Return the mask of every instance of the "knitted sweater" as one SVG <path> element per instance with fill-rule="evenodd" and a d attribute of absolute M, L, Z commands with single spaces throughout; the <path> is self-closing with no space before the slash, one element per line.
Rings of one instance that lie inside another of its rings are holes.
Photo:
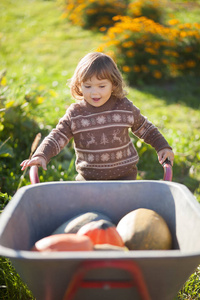
<path fill-rule="evenodd" d="M 59 153 L 67 144 L 71 138 L 74 138 L 74 143 L 76 155 L 76 171 L 80 174 L 87 180 L 106 180 L 117 179 L 130 173 L 136 165 L 139 159 L 138 154 L 129 136 L 129 128 L 138 137 L 144 140 L 144 142 L 150 144 L 157 152 L 162 149 L 167 148 L 171 148 L 165 139 L 155 126 L 150 122 L 141 114 L 139 109 L 133 105 L 133 103 L 126 98 L 120 99 L 112 96 L 103 106 L 95 107 L 83 100 L 78 103 L 74 103 L 70 105 L 65 114 L 60 120 L 58 124 L 44 140 L 35 152 L 34 156 L 41 156 L 45 158 L 48 163 L 51 158 Z"/>

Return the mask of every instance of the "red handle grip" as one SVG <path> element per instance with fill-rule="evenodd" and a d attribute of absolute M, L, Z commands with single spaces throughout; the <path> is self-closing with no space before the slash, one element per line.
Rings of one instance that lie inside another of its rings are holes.
<path fill-rule="evenodd" d="M 164 176 L 163 180 L 166 181 L 172 181 L 173 171 L 172 172 L 172 167 L 171 163 L 169 159 L 166 159 L 162 165 L 164 170 Z"/>
<path fill-rule="evenodd" d="M 29 175 L 31 183 L 31 184 L 35 184 L 40 182 L 38 174 L 38 168 L 37 166 L 33 166 L 30 168 Z"/>

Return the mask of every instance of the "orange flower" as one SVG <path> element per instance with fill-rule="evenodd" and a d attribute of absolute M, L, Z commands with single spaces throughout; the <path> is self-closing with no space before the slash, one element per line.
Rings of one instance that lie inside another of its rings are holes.
<path fill-rule="evenodd" d="M 121 45 L 125 48 L 128 48 L 133 46 L 134 44 L 134 42 L 132 41 L 128 41 L 126 42 L 125 42 Z"/>
<path fill-rule="evenodd" d="M 160 79 L 162 77 L 162 73 L 158 70 L 156 70 L 153 72 L 153 76 L 157 79 Z"/>
<path fill-rule="evenodd" d="M 140 67 L 136 65 L 133 67 L 133 70 L 137 73 L 141 71 Z"/>
<path fill-rule="evenodd" d="M 192 60 L 190 60 L 186 62 L 186 66 L 190 68 L 192 68 L 196 66 L 196 62 Z"/>
<path fill-rule="evenodd" d="M 157 60 L 153 59 L 149 59 L 149 63 L 152 65 L 158 65 L 159 62 Z"/>
<path fill-rule="evenodd" d="M 141 68 L 144 73 L 148 73 L 149 71 L 148 67 L 144 65 L 142 65 Z"/>
<path fill-rule="evenodd" d="M 130 72 L 131 70 L 132 69 L 128 66 L 126 65 L 122 67 L 122 70 L 125 72 Z"/>
<path fill-rule="evenodd" d="M 179 54 L 175 51 L 171 51 L 171 55 L 175 57 L 179 57 Z"/>
<path fill-rule="evenodd" d="M 147 47 L 143 50 L 145 50 L 145 52 L 155 55 L 159 53 L 154 49 L 149 47 Z"/>
<path fill-rule="evenodd" d="M 171 25 L 178 25 L 176 24 L 180 23 L 180 21 L 176 19 L 172 19 L 168 21 L 168 24 Z"/>
<path fill-rule="evenodd" d="M 170 62 L 166 59 L 161 59 L 162 63 L 164 64 L 168 64 Z"/>
<path fill-rule="evenodd" d="M 183 38 L 187 36 L 187 32 L 183 31 L 181 31 L 180 34 L 181 37 Z"/>
<path fill-rule="evenodd" d="M 107 28 L 103 26 L 103 27 L 100 28 L 101 33 L 102 32 L 106 31 Z"/>
<path fill-rule="evenodd" d="M 133 51 L 129 50 L 131 51 L 127 51 L 126 53 L 127 57 L 134 57 L 134 55 L 135 55 Z"/>

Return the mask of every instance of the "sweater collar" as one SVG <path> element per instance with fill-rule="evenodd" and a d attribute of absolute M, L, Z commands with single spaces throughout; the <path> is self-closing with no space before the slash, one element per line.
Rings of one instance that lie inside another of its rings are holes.
<path fill-rule="evenodd" d="M 81 106 L 85 107 L 86 109 L 92 113 L 98 113 L 106 111 L 112 110 L 114 106 L 115 106 L 118 99 L 118 98 L 114 97 L 116 96 L 111 96 L 109 100 L 101 106 L 99 107 L 91 106 L 93 105 L 89 104 L 84 98 L 81 102 Z"/>

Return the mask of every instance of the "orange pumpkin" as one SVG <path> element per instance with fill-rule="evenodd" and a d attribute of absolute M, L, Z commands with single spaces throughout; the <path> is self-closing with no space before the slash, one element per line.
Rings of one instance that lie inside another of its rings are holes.
<path fill-rule="evenodd" d="M 105 220 L 97 220 L 99 221 L 95 221 L 88 223 L 81 227 L 77 233 L 77 235 L 85 235 L 89 237 L 90 238 L 94 245 L 99 244 L 110 244 L 116 246 L 123 247 L 124 243 L 121 237 L 118 232 L 117 233 L 116 227 L 112 222 Z"/>
<path fill-rule="evenodd" d="M 92 242 L 89 237 L 85 236 L 79 236 L 76 234 L 58 234 L 56 235 L 48 236 L 36 242 L 34 246 L 31 250 L 33 251 L 42 252 L 46 252 L 65 251 L 91 251 L 93 250 L 93 246 Z"/>

